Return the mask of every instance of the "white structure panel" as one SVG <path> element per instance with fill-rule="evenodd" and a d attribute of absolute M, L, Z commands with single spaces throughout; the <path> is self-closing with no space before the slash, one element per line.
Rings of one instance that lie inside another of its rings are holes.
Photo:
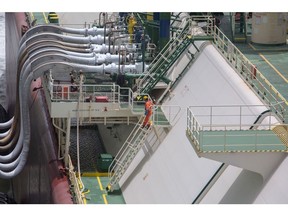
<path fill-rule="evenodd" d="M 183 109 L 183 113 L 178 123 L 172 129 L 157 150 L 151 156 L 145 164 L 140 166 L 133 177 L 129 179 L 129 183 L 123 188 L 123 194 L 127 203 L 192 203 L 202 189 L 214 174 L 221 164 L 221 163 L 202 158 L 198 158 L 193 149 L 185 134 L 186 126 L 186 107 L 198 105 L 207 105 L 211 106 L 216 105 L 263 105 L 258 98 L 228 64 L 212 45 L 207 45 L 198 58 L 189 70 L 169 96 L 163 105 L 180 105 Z M 228 190 L 227 186 L 219 189 Z M 231 178 L 235 179 L 235 175 Z"/>

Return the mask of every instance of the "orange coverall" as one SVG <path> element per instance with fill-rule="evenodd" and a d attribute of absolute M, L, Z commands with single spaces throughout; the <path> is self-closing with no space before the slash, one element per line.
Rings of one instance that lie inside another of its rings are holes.
<path fill-rule="evenodd" d="M 147 100 L 149 101 L 146 101 L 145 106 L 146 116 L 143 123 L 143 126 L 144 128 L 149 121 L 150 117 L 152 114 L 152 108 L 153 104 L 151 100 Z"/>

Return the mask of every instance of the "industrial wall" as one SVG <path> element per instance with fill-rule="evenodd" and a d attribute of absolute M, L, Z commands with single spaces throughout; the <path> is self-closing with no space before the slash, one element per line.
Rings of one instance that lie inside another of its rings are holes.
<path fill-rule="evenodd" d="M 221 164 L 215 161 L 203 158 L 198 158 L 185 134 L 187 121 L 186 116 L 186 107 L 198 105 L 200 106 L 231 105 L 261 105 L 262 103 L 230 66 L 215 48 L 211 44 L 206 46 L 197 59 L 176 87 L 171 92 L 164 104 L 165 105 L 178 105 L 182 107 L 183 114 L 178 122 L 172 129 L 156 151 L 151 154 L 144 149 L 137 155 L 138 163 L 144 158 L 145 163 L 141 163 L 133 173 L 133 177 L 128 178 L 127 182 L 122 182 L 123 186 L 122 190 L 127 203 L 184 203 L 191 204 L 200 193 L 203 188 L 215 173 Z M 222 198 L 229 189 L 229 188 L 238 177 L 241 172 L 240 168 L 230 166 L 226 170 L 220 183 L 222 183 L 214 193 L 210 196 L 210 200 L 206 199 L 206 203 L 220 203 Z M 257 197 L 249 197 L 249 202 Z M 262 187 L 262 180 L 257 183 Z M 131 164 L 135 167 L 137 164 Z"/>

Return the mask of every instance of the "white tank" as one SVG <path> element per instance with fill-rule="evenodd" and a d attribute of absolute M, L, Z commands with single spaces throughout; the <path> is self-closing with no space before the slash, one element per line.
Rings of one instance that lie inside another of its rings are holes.
<path fill-rule="evenodd" d="M 253 43 L 262 44 L 286 44 L 287 26 L 287 13 L 280 13 L 264 12 L 266 13 L 255 12 L 252 16 L 252 33 L 251 40 Z"/>

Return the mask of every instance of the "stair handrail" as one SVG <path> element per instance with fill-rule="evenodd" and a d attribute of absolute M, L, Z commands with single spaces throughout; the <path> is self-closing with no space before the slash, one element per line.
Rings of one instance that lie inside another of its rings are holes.
<path fill-rule="evenodd" d="M 147 130 L 146 128 L 142 128 L 142 124 L 144 120 L 144 118 L 140 118 L 138 123 L 140 123 L 141 124 L 136 124 L 134 128 L 119 151 L 117 155 L 116 155 L 108 169 L 108 176 L 110 180 L 108 186 L 107 186 L 110 191 L 114 189 L 113 187 L 121 178 L 124 174 L 140 149 L 143 145 L 150 131 L 153 126 L 150 126 Z M 128 141 L 128 140 L 132 140 L 135 139 L 134 142 L 135 146 Z"/>
<path fill-rule="evenodd" d="M 118 164 L 119 163 L 113 163 L 115 162 L 124 156 L 125 151 L 130 147 L 126 144 L 129 142 L 127 141 L 132 139 L 136 136 L 137 132 L 141 126 L 144 120 L 144 118 L 142 115 L 139 119 L 138 123 L 136 124 L 131 132 L 122 146 L 118 152 L 115 156 L 113 160 L 108 169 L 108 177 L 110 178 L 112 177 L 112 173 L 115 169 Z"/>
<path fill-rule="evenodd" d="M 182 43 L 183 40 L 188 36 L 188 32 L 191 27 L 192 21 L 189 19 L 185 18 L 182 22 L 179 29 L 176 32 L 176 36 L 170 39 L 169 41 L 153 60 L 148 68 L 147 72 L 145 74 L 138 83 L 137 87 L 137 91 L 140 92 L 143 87 L 144 83 L 147 83 L 153 72 L 153 71 L 163 65 L 164 63 L 163 59 L 167 58 L 171 55 L 173 54 L 174 50 L 175 50 L 177 49 L 177 45 Z"/>
<path fill-rule="evenodd" d="M 169 124 L 169 127 L 172 127 L 177 123 L 181 116 L 182 107 L 178 105 L 154 105 L 153 108 L 152 121 L 153 125 L 158 126 L 162 126 L 163 124 L 164 123 L 156 120 L 157 118 L 158 120 L 157 116 L 157 112 L 154 112 L 158 109 L 161 109 L 162 112 L 165 116 Z M 166 127 L 168 126 L 167 124 Z"/>
<path fill-rule="evenodd" d="M 234 68 L 237 73 L 244 81 L 248 85 L 249 85 L 259 98 L 266 103 L 271 106 L 273 111 L 281 118 L 283 122 L 288 123 L 288 101 L 283 97 L 281 93 L 276 90 L 275 88 L 261 72 L 257 68 L 229 39 L 217 26 L 214 26 L 214 46 L 230 65 Z M 275 101 L 275 103 L 272 102 Z"/>

